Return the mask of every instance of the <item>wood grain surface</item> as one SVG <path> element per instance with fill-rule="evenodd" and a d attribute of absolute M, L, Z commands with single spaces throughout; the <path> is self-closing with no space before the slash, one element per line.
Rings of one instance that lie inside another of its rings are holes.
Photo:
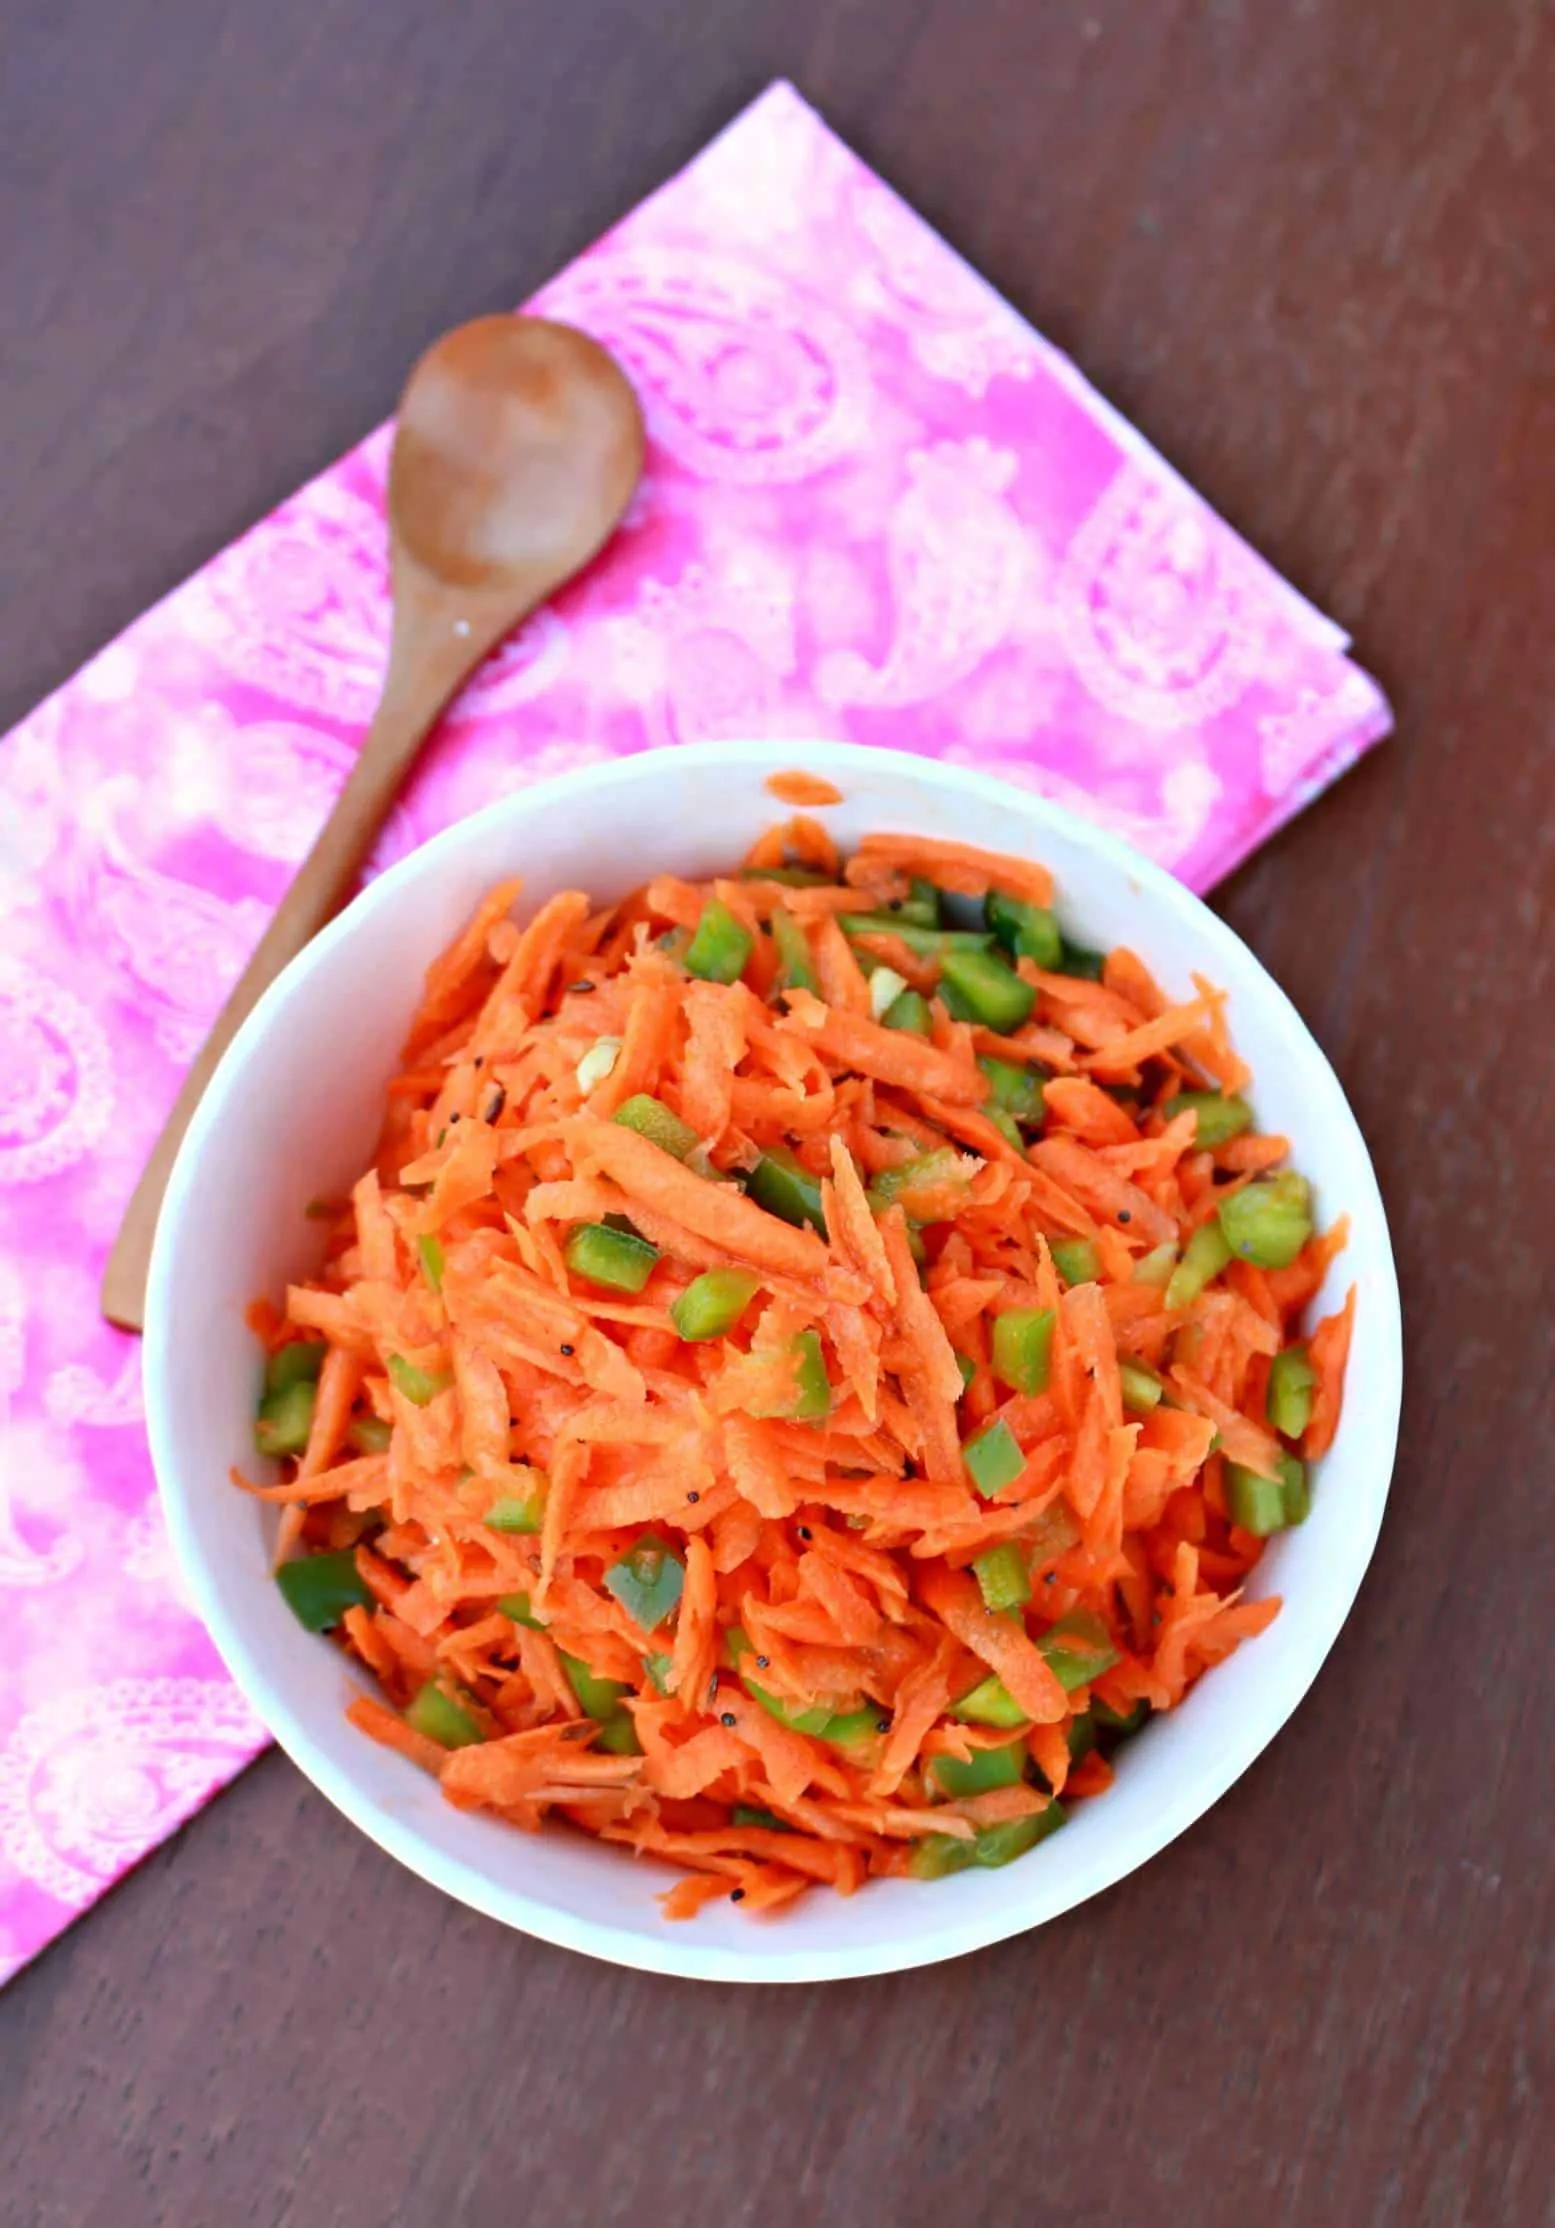
<path fill-rule="evenodd" d="M 1555 9 L 1526 0 L 439 0 L 4 0 L 0 36 L 0 722 L 9 723 L 142 608 L 374 422 L 435 330 L 527 292 L 686 156 L 773 74 L 786 74 L 1300 586 L 1350 628 L 1397 703 L 1399 735 L 1223 891 L 1224 910 L 1289 988 L 1334 1060 L 1374 1145 L 1405 1281 L 1409 1370 L 1402 1455 L 1378 1559 L 1334 1656 L 1296 1720 L 1216 1811 L 1138 1876 L 1043 1932 L 940 1970 L 819 1991 L 723 1991 L 622 1974 L 510 1935 L 448 1903 L 377 1854 L 276 1756 L 262 1762 L 0 1997 L 0 2219 L 55 2228 L 318 2228 L 839 2224 L 1445 2228 L 1548 2220 L 1555 2169 L 1552 1397 L 1552 896 L 1555 891 Z"/>

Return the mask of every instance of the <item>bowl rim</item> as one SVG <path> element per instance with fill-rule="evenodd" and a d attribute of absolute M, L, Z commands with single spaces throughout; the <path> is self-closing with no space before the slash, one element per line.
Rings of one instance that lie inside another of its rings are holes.
<path fill-rule="evenodd" d="M 1395 1461 L 1402 1396 L 1402 1315 L 1387 1214 L 1365 1139 L 1331 1064 L 1291 1000 L 1244 941 L 1186 885 L 1117 835 L 1042 795 L 987 773 L 912 753 L 805 736 L 648 749 L 594 763 L 514 791 L 443 829 L 376 877 L 295 958 L 255 1004 L 218 1065 L 189 1125 L 167 1187 L 150 1265 L 144 1345 L 147 1426 L 161 1505 L 184 1587 L 228 1672 L 280 1749 L 355 1826 L 414 1873 L 471 1908 L 538 1939 L 634 1969 L 691 1980 L 788 1983 L 861 1978 L 918 1968 L 984 1948 L 1046 1924 L 1135 1872 L 1213 1808 L 1294 1716 L 1338 1638 L 1375 1552 Z M 1210 960 L 1223 951 L 1244 972 L 1293 1044 L 1318 1120 L 1337 1118 L 1347 1127 L 1366 1197 L 1344 1202 L 1357 1220 L 1364 1204 L 1379 1242 L 1367 1259 L 1377 1367 L 1367 1390 L 1370 1433 L 1382 1473 L 1363 1534 L 1354 1534 L 1347 1576 L 1307 1609 L 1301 1644 L 1275 1711 L 1249 1717 L 1204 1770 L 1163 1803 L 1145 1844 L 1101 1841 L 1096 1859 L 1062 1891 L 1013 1896 L 914 1935 L 785 1951 L 774 1928 L 756 1961 L 679 1925 L 660 1937 L 605 1919 L 578 1917 L 438 1849 L 355 1781 L 314 1741 L 308 1717 L 273 1692 L 238 1619 L 227 1614 L 195 1532 L 168 1399 L 162 1397 L 170 1359 L 165 1335 L 175 1238 L 206 1140 L 221 1120 L 251 1056 L 298 988 L 459 850 L 508 820 L 518 829 L 535 803 L 562 793 L 584 807 L 593 795 L 654 780 L 671 758 L 684 771 L 810 771 L 846 784 L 887 761 L 926 792 L 973 790 L 993 809 L 1019 807 L 1036 841 L 1042 824 L 1129 878 L 1145 901 L 1191 916 Z"/>

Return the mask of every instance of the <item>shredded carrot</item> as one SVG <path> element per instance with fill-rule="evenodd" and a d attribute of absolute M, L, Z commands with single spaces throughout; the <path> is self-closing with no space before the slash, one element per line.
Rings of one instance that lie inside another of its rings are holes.
<path fill-rule="evenodd" d="M 1257 1174 L 1277 1166 L 1290 1156 L 1290 1141 L 1279 1135 L 1244 1135 L 1230 1140 L 1218 1148 L 1215 1155 L 1216 1164 L 1231 1174 Z"/>
<path fill-rule="evenodd" d="M 298 1478 L 309 1479 L 327 1470 L 340 1449 L 363 1374 L 360 1357 L 346 1348 L 333 1348 L 324 1356 L 307 1444 L 298 1466 Z"/>
<path fill-rule="evenodd" d="M 779 833 L 782 844 L 800 866 L 837 878 L 841 864 L 840 854 L 836 843 L 824 826 L 800 812 L 783 826 Z"/>
<path fill-rule="evenodd" d="M 838 1012 L 869 1017 L 871 1011 L 869 986 L 853 948 L 834 915 L 827 915 L 818 922 L 810 938 L 811 950 L 820 983 L 820 995 L 827 1005 Z"/>
<path fill-rule="evenodd" d="M 992 1616 L 983 1604 L 976 1584 L 969 1575 L 931 1566 L 920 1581 L 924 1601 L 950 1632 L 994 1671 L 1030 1720 L 1040 1723 L 1060 1721 L 1068 1710 L 1067 1692 L 1025 1629 Z"/>
<path fill-rule="evenodd" d="M 1304 1439 L 1305 1454 L 1315 1460 L 1328 1452 L 1338 1426 L 1345 1374 L 1353 1331 L 1357 1289 L 1352 1284 L 1342 1310 L 1320 1322 L 1312 1334 L 1309 1351 L 1316 1378 L 1311 1416 Z"/>
<path fill-rule="evenodd" d="M 800 1277 L 815 1275 L 825 1265 L 825 1245 L 811 1232 L 796 1229 L 758 1207 L 736 1190 L 715 1186 L 633 1130 L 617 1124 L 580 1121 L 569 1126 L 569 1140 L 576 1164 L 612 1177 L 630 1200 L 661 1207 L 692 1232 L 721 1245 L 732 1255 L 753 1265 Z"/>
<path fill-rule="evenodd" d="M 716 1615 L 717 1589 L 711 1554 L 704 1539 L 692 1535 L 685 1545 L 686 1580 L 676 1627 L 671 1666 L 671 1682 L 677 1694 L 692 1698 L 702 1692 L 713 1675 L 717 1634 Z"/>
<path fill-rule="evenodd" d="M 1127 1111 L 1100 1086 L 1084 1078 L 1055 1077 L 1046 1083 L 1044 1096 L 1050 1120 L 1093 1146 L 1137 1142 L 1140 1134 Z"/>
<path fill-rule="evenodd" d="M 1170 1009 L 1115 1038 L 1086 1057 L 1085 1065 L 1094 1071 L 1118 1074 L 1132 1069 L 1143 1060 L 1166 1051 L 1192 1038 L 1216 1017 L 1217 997 L 1205 996 L 1191 1003 Z"/>
<path fill-rule="evenodd" d="M 657 877 L 607 912 L 569 891 L 515 920 L 516 881 L 494 888 L 432 969 L 386 1094 L 383 1136 L 348 1198 L 330 1203 L 321 1273 L 248 1311 L 272 1377 L 262 1420 L 296 1434 L 274 1482 L 233 1481 L 278 1510 L 278 1554 L 350 1554 L 367 1597 L 344 1609 L 337 1638 L 379 1687 L 348 1708 L 362 1732 L 439 1779 L 448 1801 L 535 1831 L 550 1820 L 683 1868 L 665 1914 L 687 1919 L 719 1896 L 774 1913 L 817 1884 L 850 1895 L 868 1878 L 916 1871 L 924 1842 L 972 1844 L 1104 1792 L 1114 1767 L 1074 1739 L 1094 1700 L 1164 1709 L 1278 1614 L 1278 1597 L 1242 1593 L 1266 1546 L 1229 1521 L 1230 1462 L 1274 1479 L 1290 1458 L 1264 1412 L 1271 1359 L 1294 1341 L 1345 1235 L 1341 1222 L 1280 1270 L 1236 1260 L 1181 1306 L 1145 1256 L 1173 1257 L 1229 1197 L 1287 1158 L 1287 1140 L 1247 1135 L 1200 1152 L 1192 1116 L 1166 1112 L 1183 1088 L 1245 1081 L 1213 986 L 1174 1004 L 1131 952 L 1108 952 L 1100 983 L 1016 963 L 1035 1004 L 1012 1035 L 950 1018 L 935 954 L 845 917 L 905 900 L 911 878 L 1050 904 L 1046 869 L 936 837 L 872 835 L 846 863 L 821 825 L 799 816 L 757 841 L 741 877 Z M 1320 1459 L 1338 1429 L 1355 1291 L 1307 1340 L 1315 1382 L 1302 1453 Z M 678 953 L 715 896 L 751 940 L 741 980 L 691 980 Z M 1046 1114 L 1018 1137 L 991 1115 L 982 1055 L 1038 1070 Z M 896 967 L 933 1004 L 926 1037 L 874 1019 L 869 969 Z M 1032 1308 L 1053 1313 L 1047 1384 L 1023 1385 L 998 1319 Z M 782 988 L 771 926 L 779 907 L 803 927 L 818 992 Z M 1028 1767 L 1014 1782 L 955 1794 L 948 1766 L 1016 1743 Z M 981 1558 L 1013 1549 L 1033 1586 L 1023 1608 L 989 1607 Z M 430 1681 L 463 1715 L 460 1747 L 442 1748 L 412 1704 Z M 768 786 L 797 806 L 836 801 L 828 785 L 798 774 Z M 955 1713 L 991 1681 L 1005 1690 L 997 1725 Z"/>
<path fill-rule="evenodd" d="M 1003 889 L 1029 903 L 1041 906 L 1050 904 L 1053 892 L 1052 875 L 1038 863 L 987 851 L 967 844 L 922 836 L 882 834 L 863 837 L 859 849 L 860 860 L 870 866 L 882 861 L 910 873 L 919 873 L 957 894 L 980 896 L 993 888 Z"/>
<path fill-rule="evenodd" d="M 1054 1134 L 1043 1139 L 1031 1149 L 1036 1163 L 1096 1216 L 1133 1224 L 1133 1234 L 1152 1246 L 1173 1242 L 1179 1235 L 1177 1222 L 1171 1213 L 1130 1180 L 1118 1174 L 1096 1151 L 1071 1136 Z"/>
<path fill-rule="evenodd" d="M 392 1749 L 435 1776 L 440 1770 L 444 1753 L 436 1742 L 415 1731 L 400 1714 L 373 1697 L 364 1695 L 356 1698 L 347 1707 L 346 1716 L 359 1729 L 384 1746 Z"/>
<path fill-rule="evenodd" d="M 458 1017 L 472 987 L 486 969 L 488 941 L 492 928 L 508 917 L 521 892 L 521 882 L 513 878 L 494 887 L 480 903 L 465 930 L 428 970 L 423 1001 L 410 1034 L 412 1043 L 428 1042 Z"/>
<path fill-rule="evenodd" d="M 1061 1796 L 1070 1773 L 1072 1759 L 1064 1728 L 1057 1723 L 1033 1724 L 1028 1735 L 1028 1744 L 1034 1761 L 1051 1788 L 1055 1797 Z"/>
<path fill-rule="evenodd" d="M 740 987 L 698 982 L 691 986 L 686 1007 L 689 1027 L 682 1072 L 682 1116 L 707 1147 L 718 1144 L 731 1119 L 733 1078 L 746 1049 L 744 1002 L 748 994 Z"/>
<path fill-rule="evenodd" d="M 910 1033 L 890 1029 L 834 1008 L 803 992 L 790 994 L 790 1026 L 839 1068 L 850 1068 L 885 1083 L 952 1101 L 977 1101 L 983 1096 L 987 1086 L 971 1060 L 963 1060 Z"/>
<path fill-rule="evenodd" d="M 768 793 L 780 802 L 797 807 L 822 807 L 843 802 L 843 793 L 829 780 L 804 770 L 790 770 L 773 774 L 764 782 Z"/>

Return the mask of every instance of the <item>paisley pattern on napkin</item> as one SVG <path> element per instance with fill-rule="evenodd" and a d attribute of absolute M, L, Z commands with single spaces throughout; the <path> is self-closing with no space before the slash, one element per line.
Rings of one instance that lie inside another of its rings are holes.
<path fill-rule="evenodd" d="M 460 815 L 524 784 L 615 755 L 716 737 L 824 735 L 908 749 L 999 774 L 1093 815 L 1203 888 L 1388 729 L 1387 706 L 1332 627 L 1276 578 L 1013 311 L 780 84 L 532 305 L 587 328 L 620 355 L 643 394 L 650 433 L 648 476 L 614 545 L 589 575 L 500 649 L 449 713 L 377 847 L 375 872 Z M 389 629 L 383 508 L 390 435 L 383 427 L 140 620 L 0 744 L 0 1616 L 0 1978 L 22 1962 L 240 1768 L 264 1737 L 181 1600 L 153 1494 L 140 1399 L 137 1346 L 100 1322 L 95 1297 L 105 1249 L 182 1073 L 343 780 L 380 684 Z"/>

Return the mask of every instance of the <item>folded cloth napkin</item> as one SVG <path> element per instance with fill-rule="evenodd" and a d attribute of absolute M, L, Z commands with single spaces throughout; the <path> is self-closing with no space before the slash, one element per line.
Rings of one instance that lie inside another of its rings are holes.
<path fill-rule="evenodd" d="M 588 329 L 619 355 L 644 395 L 649 471 L 620 534 L 590 573 L 495 654 L 445 719 L 377 849 L 375 870 L 495 795 L 595 759 L 718 736 L 836 737 L 903 748 L 996 773 L 1102 820 L 1202 889 L 1388 730 L 1384 698 L 1345 654 L 1345 640 L 1248 549 L 1039 337 L 781 83 L 771 88 L 687 168 L 540 293 L 532 307 Z M 180 1596 L 154 1497 L 139 1388 L 139 1346 L 98 1319 L 97 1280 L 120 1213 L 189 1061 L 337 791 L 376 696 L 388 635 L 383 493 L 390 431 L 383 427 L 137 622 L 0 744 L 0 1573 L 7 1637 L 0 1663 L 0 1977 L 14 1970 L 242 1767 L 265 1738 Z"/>

